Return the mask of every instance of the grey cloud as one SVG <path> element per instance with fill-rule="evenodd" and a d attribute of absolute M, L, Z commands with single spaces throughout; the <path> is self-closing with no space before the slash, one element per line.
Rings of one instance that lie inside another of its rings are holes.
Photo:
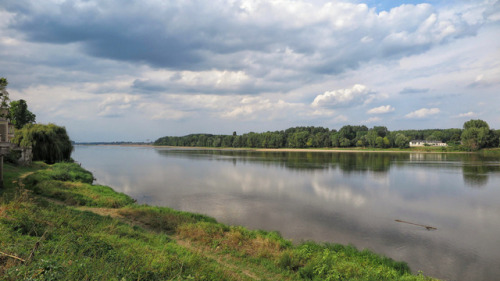
<path fill-rule="evenodd" d="M 475 79 L 475 81 L 467 85 L 467 88 L 471 89 L 482 88 L 487 88 L 492 86 L 495 84 L 494 82 L 489 80 L 490 79 L 485 79 L 483 75 L 481 75 Z"/>
<path fill-rule="evenodd" d="M 428 88 L 418 88 L 406 87 L 398 93 L 403 94 L 418 94 L 427 93 L 431 90 Z"/>
<path fill-rule="evenodd" d="M 205 85 L 187 84 L 183 83 L 177 79 L 169 79 L 160 81 L 149 79 L 135 79 L 132 85 L 132 90 L 136 93 L 146 94 L 167 93 L 200 94 L 233 95 L 255 95 L 264 92 L 287 91 L 293 89 L 295 84 L 291 82 L 285 83 L 287 81 L 276 81 L 278 82 L 269 81 L 260 83 L 252 83 L 248 82 L 232 87 L 217 87 L 214 85 Z"/>
<path fill-rule="evenodd" d="M 363 62 L 386 58 L 399 58 L 405 55 L 423 52 L 432 46 L 455 38 L 471 34 L 475 27 L 469 26 L 459 17 L 441 21 L 430 5 L 417 6 L 407 5 L 400 9 L 394 9 L 389 13 L 377 14 L 372 10 L 358 6 L 345 7 L 340 5 L 324 11 L 329 15 L 317 20 L 304 20 L 298 12 L 280 11 L 284 17 L 268 19 L 264 16 L 282 7 L 274 7 L 269 3 L 255 4 L 259 13 L 252 13 L 241 8 L 239 2 L 215 1 L 166 2 L 130 1 L 125 4 L 118 0 L 98 1 L 66 1 L 61 4 L 25 0 L 8 1 L 4 8 L 17 15 L 10 27 L 24 34 L 28 40 L 59 44 L 78 43 L 86 53 L 93 56 L 123 61 L 144 63 L 154 67 L 182 70 L 233 69 L 247 69 L 250 61 L 256 65 L 255 71 L 277 67 L 284 69 L 291 67 L 296 69 L 311 70 L 317 73 L 334 74 L 358 67 Z M 294 63 L 276 55 L 276 50 L 288 48 L 302 58 Z M 452 25 L 455 31 L 448 34 L 439 29 L 443 23 Z M 327 6 L 317 5 L 309 12 L 318 13 Z M 310 18 L 318 16 L 311 13 Z"/>
<path fill-rule="evenodd" d="M 151 83 L 150 81 L 142 79 L 135 79 L 133 83 L 132 88 L 136 90 L 138 90 L 144 93 L 155 92 L 159 92 L 168 90 L 168 87 L 155 83 Z"/>

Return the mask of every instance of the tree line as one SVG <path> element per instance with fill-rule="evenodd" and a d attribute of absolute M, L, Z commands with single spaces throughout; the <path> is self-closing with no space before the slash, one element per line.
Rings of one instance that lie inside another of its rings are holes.
<path fill-rule="evenodd" d="M 489 147 L 498 147 L 500 140 L 500 130 L 492 130 L 484 120 L 471 120 L 464 123 L 464 129 L 437 129 L 389 131 L 386 126 L 376 126 L 369 128 L 363 125 L 346 125 L 338 130 L 312 126 L 306 127 L 295 127 L 279 131 L 269 131 L 261 133 L 252 132 L 238 135 L 234 131 L 232 135 L 193 134 L 182 136 L 166 136 L 158 139 L 153 143 L 156 145 L 198 147 L 255 148 L 326 148 L 341 147 L 345 148 L 354 147 L 385 148 L 408 148 L 410 140 L 417 140 L 438 141 L 446 143 L 456 149 L 473 150 Z"/>

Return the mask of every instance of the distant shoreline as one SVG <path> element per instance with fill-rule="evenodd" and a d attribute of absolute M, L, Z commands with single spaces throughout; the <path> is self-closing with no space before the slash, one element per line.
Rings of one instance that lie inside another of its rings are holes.
<path fill-rule="evenodd" d="M 269 152 L 304 152 L 327 153 L 336 153 L 340 152 L 347 153 L 358 153 L 362 152 L 371 153 L 426 153 L 435 154 L 439 153 L 456 154 L 472 154 L 478 152 L 456 151 L 440 151 L 418 150 L 422 148 L 411 148 L 398 150 L 390 149 L 386 149 L 376 150 L 364 148 L 358 149 L 321 148 L 243 148 L 221 147 L 201 147 L 179 146 L 170 146 L 147 144 L 111 144 L 113 143 L 105 144 L 94 144 L 89 143 L 85 144 L 76 144 L 74 145 L 87 146 L 111 146 L 134 147 L 168 148 L 175 149 L 205 150 L 236 151 L 246 151 Z M 423 149 L 429 149 L 428 147 Z"/>

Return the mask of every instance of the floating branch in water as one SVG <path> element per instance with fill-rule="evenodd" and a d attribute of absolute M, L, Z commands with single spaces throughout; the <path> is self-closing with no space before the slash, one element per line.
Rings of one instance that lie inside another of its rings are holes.
<path fill-rule="evenodd" d="M 414 223 L 401 220 L 394 220 L 397 222 L 409 224 L 422 227 L 426 228 L 428 230 L 437 230 L 437 228 L 430 226 L 419 224 Z"/>

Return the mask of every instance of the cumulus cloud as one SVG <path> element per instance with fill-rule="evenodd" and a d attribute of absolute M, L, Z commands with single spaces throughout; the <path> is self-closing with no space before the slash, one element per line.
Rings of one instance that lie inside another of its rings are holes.
<path fill-rule="evenodd" d="M 384 105 L 386 106 L 382 106 L 374 108 L 373 108 L 367 111 L 368 114 L 382 114 L 389 113 L 395 111 L 395 108 L 389 105 Z"/>
<path fill-rule="evenodd" d="M 414 111 L 404 116 L 407 118 L 424 118 L 428 117 L 432 115 L 435 115 L 441 112 L 439 108 L 421 108 L 421 109 Z"/>
<path fill-rule="evenodd" d="M 317 107 L 326 107 L 331 108 L 346 107 L 354 105 L 358 105 L 362 104 L 369 103 L 373 100 L 375 96 L 375 92 L 371 90 L 365 86 L 360 84 L 355 84 L 352 88 L 335 90 L 333 91 L 327 91 L 324 93 L 315 97 L 314 101 L 312 102 L 312 106 Z"/>

